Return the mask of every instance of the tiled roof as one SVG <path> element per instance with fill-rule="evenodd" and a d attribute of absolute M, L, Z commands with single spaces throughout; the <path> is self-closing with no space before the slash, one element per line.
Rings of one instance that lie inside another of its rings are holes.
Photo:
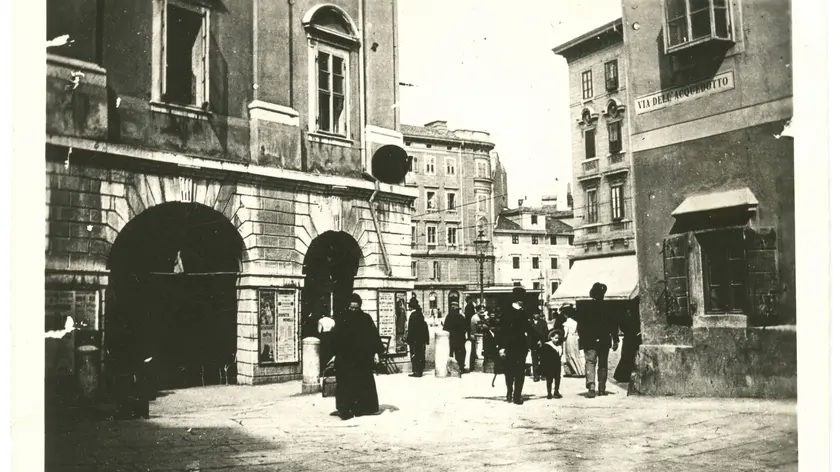
<path fill-rule="evenodd" d="M 573 217 L 573 211 L 569 210 L 557 210 L 553 208 L 547 208 L 537 207 L 533 208 L 523 207 L 521 208 L 505 209 L 500 212 L 501 215 L 517 215 L 522 213 L 546 215 L 551 217 L 568 219 Z"/>
<path fill-rule="evenodd" d="M 546 232 L 551 234 L 566 233 L 573 233 L 573 227 L 556 217 L 549 216 L 546 220 Z"/>
<path fill-rule="evenodd" d="M 523 229 L 518 224 L 514 222 L 509 219 L 502 216 L 499 216 L 497 224 L 495 230 L 512 230 L 514 231 Z"/>

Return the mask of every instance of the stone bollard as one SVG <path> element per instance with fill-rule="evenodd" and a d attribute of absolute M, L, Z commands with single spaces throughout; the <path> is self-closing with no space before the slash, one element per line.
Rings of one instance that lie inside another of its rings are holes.
<path fill-rule="evenodd" d="M 475 359 L 473 369 L 474 372 L 482 372 L 484 367 L 483 342 L 483 334 L 476 334 L 475 336 L 476 340 L 475 345 Z"/>
<path fill-rule="evenodd" d="M 435 333 L 435 377 L 447 377 L 447 364 L 450 357 L 449 354 L 449 333 L 446 331 L 442 331 Z"/>
<path fill-rule="evenodd" d="M 84 398 L 90 401 L 95 400 L 98 390 L 100 380 L 99 363 L 99 348 L 92 345 L 84 345 L 76 348 L 76 379 Z"/>
<path fill-rule="evenodd" d="M 316 393 L 320 391 L 320 340 L 315 337 L 308 337 L 303 339 L 302 344 L 302 394 Z"/>

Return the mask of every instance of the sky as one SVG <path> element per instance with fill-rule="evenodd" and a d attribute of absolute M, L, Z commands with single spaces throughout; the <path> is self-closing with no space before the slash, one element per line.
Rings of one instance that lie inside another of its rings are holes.
<path fill-rule="evenodd" d="M 509 206 L 515 206 L 518 199 L 527 197 L 530 203 L 538 202 L 541 195 L 559 195 L 564 203 L 567 184 L 571 179 L 570 135 L 568 92 L 568 72 L 565 59 L 553 53 L 551 48 L 622 16 L 619 0 L 399 0 L 399 79 L 416 87 L 400 87 L 400 119 L 403 124 L 421 125 L 436 120 L 448 121 L 450 129 L 475 129 L 489 132 L 508 174 Z"/>

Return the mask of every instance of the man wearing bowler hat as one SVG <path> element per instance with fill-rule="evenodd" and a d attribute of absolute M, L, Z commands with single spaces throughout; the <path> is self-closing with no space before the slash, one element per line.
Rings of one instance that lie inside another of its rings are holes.
<path fill-rule="evenodd" d="M 579 308 L 580 314 L 577 327 L 578 331 L 580 349 L 584 351 L 585 357 L 585 369 L 587 392 L 585 397 L 593 399 L 596 395 L 595 386 L 596 368 L 597 372 L 598 388 L 597 395 L 606 395 L 607 366 L 610 344 L 615 352 L 619 343 L 617 325 L 609 316 L 603 300 L 607 290 L 607 286 L 597 282 L 591 287 L 590 294 L 591 300 L 581 301 Z"/>
<path fill-rule="evenodd" d="M 525 373 L 525 362 L 530 345 L 530 342 L 534 335 L 524 306 L 526 292 L 522 287 L 518 286 L 513 289 L 513 301 L 510 306 L 504 307 L 499 325 L 498 341 L 499 355 L 503 361 L 505 378 L 507 390 L 507 401 L 519 405 L 523 404 L 522 395 Z"/>

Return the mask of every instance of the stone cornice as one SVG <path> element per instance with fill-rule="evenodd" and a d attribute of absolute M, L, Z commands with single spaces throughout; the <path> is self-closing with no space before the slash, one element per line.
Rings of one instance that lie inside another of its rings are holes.
<path fill-rule="evenodd" d="M 272 180 L 283 181 L 298 189 L 319 192 L 357 194 L 367 199 L 376 189 L 374 182 L 349 177 L 308 173 L 299 171 L 215 160 L 189 156 L 163 151 L 144 149 L 134 146 L 80 138 L 73 138 L 48 134 L 45 142 L 49 145 L 62 146 L 97 153 L 117 155 L 140 160 L 150 164 L 162 164 L 183 168 L 183 173 L 196 176 L 215 176 L 221 174 L 237 174 L 243 177 L 258 180 Z M 388 184 L 379 184 L 379 198 L 398 200 L 409 202 L 417 197 L 415 188 Z"/>

